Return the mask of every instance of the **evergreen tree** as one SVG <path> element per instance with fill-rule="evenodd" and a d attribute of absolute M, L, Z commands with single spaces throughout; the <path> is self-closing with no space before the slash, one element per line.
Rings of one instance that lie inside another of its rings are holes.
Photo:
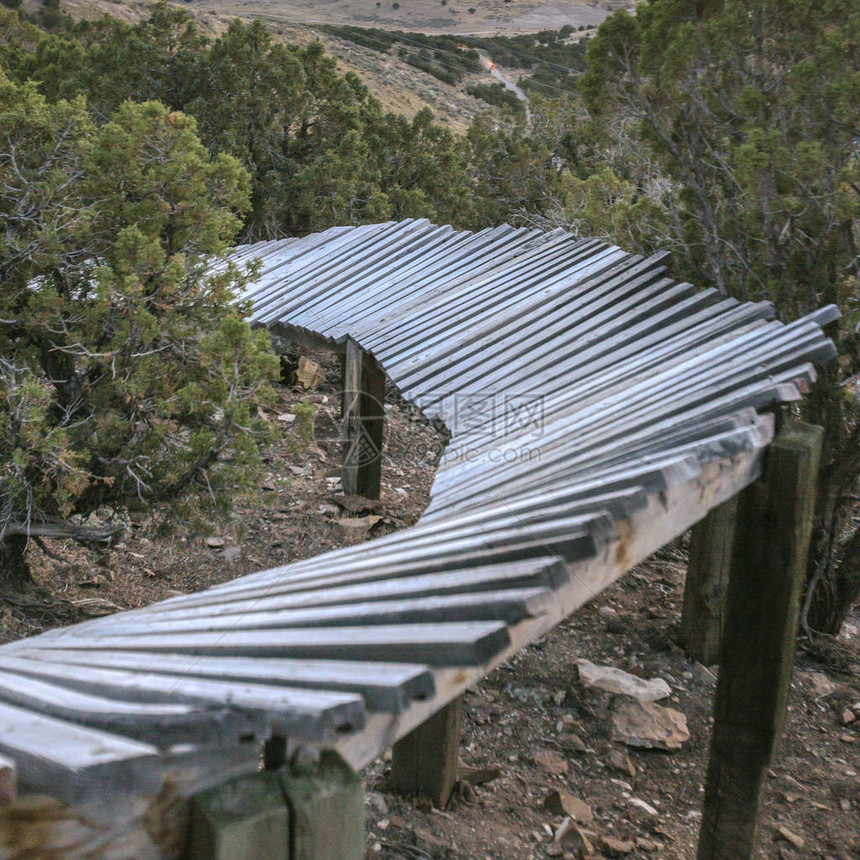
<path fill-rule="evenodd" d="M 679 190 L 679 243 L 690 278 L 715 284 L 721 291 L 743 299 L 771 299 L 782 316 L 790 319 L 828 302 L 839 303 L 851 324 L 857 319 L 857 220 L 860 213 L 860 164 L 856 155 L 860 124 L 860 6 L 853 0 L 826 0 L 818 5 L 796 0 L 651 0 L 638 6 L 635 17 L 620 11 L 603 24 L 588 50 L 588 70 L 582 78 L 582 90 L 591 109 L 634 124 Z M 808 418 L 826 426 L 830 461 L 823 470 L 817 509 L 810 589 L 804 617 L 813 630 L 837 632 L 847 609 L 860 594 L 860 532 L 853 530 L 851 497 L 860 473 L 860 426 L 856 396 L 840 382 L 852 374 L 853 335 L 833 331 L 842 346 L 842 361 L 827 368 L 805 408 Z"/>
<path fill-rule="evenodd" d="M 122 104 L 104 126 L 93 123 L 84 100 L 47 102 L 31 83 L 19 86 L 0 76 L 0 205 L 6 238 L 0 257 L 0 579 L 21 583 L 28 576 L 23 553 L 29 538 L 55 534 L 87 540 L 98 536 L 84 518 L 102 506 L 134 506 L 177 496 L 194 488 L 223 502 L 238 479 L 251 473 L 263 427 L 253 415 L 277 369 L 265 333 L 252 333 L 233 300 L 244 278 L 229 265 L 210 275 L 211 265 L 235 232 L 248 205 L 248 176 L 232 156 L 211 157 L 197 137 L 194 120 L 156 103 Z"/>

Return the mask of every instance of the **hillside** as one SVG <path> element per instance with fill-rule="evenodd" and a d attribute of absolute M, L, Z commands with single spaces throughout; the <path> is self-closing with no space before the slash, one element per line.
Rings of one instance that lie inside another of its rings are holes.
<path fill-rule="evenodd" d="M 402 31 L 405 45 L 413 54 L 419 52 L 405 34 L 469 35 L 483 39 L 573 28 L 572 42 L 604 21 L 611 8 L 634 5 L 632 0 L 605 0 L 599 3 L 571 2 L 539 3 L 532 0 L 499 0 L 471 5 L 460 0 L 417 0 L 379 4 L 374 0 L 336 0 L 322 3 L 300 0 L 285 2 L 237 0 L 198 0 L 178 6 L 192 13 L 203 31 L 215 36 L 223 32 L 234 17 L 264 20 L 275 34 L 289 43 L 304 44 L 318 38 L 338 61 L 340 71 L 357 73 L 386 110 L 410 116 L 429 106 L 438 122 L 462 133 L 476 114 L 488 110 L 499 113 L 493 105 L 468 93 L 469 89 L 494 85 L 500 71 L 513 83 L 528 71 L 506 62 L 497 62 L 498 70 L 483 66 L 456 83 L 447 82 L 409 62 L 395 49 L 385 53 L 337 36 L 329 27 L 359 27 L 368 30 L 368 45 L 378 41 L 372 30 Z M 106 13 L 131 23 L 148 16 L 155 3 L 148 0 L 63 0 L 63 9 L 75 20 L 94 18 Z M 441 51 L 439 64 L 444 70 L 452 61 L 454 47 Z M 41 4 L 36 0 L 25 0 L 22 9 L 35 13 Z"/>
<path fill-rule="evenodd" d="M 545 4 L 534 0 L 484 0 L 471 3 L 465 0 L 380 0 L 265 0 L 194 0 L 193 8 L 239 17 L 257 16 L 276 25 L 291 24 L 348 24 L 365 27 L 394 30 L 409 30 L 435 34 L 447 33 L 488 35 L 521 33 L 558 28 L 568 23 L 577 28 L 581 25 L 598 25 L 609 13 L 610 3 L 587 3 L 582 0 L 562 0 Z"/>

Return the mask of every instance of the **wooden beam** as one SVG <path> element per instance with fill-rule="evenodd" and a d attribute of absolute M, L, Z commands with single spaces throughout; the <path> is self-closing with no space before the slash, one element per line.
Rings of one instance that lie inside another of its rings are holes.
<path fill-rule="evenodd" d="M 342 409 L 344 456 L 342 472 L 342 484 L 344 493 L 361 495 L 369 499 L 379 499 L 381 491 L 381 471 L 384 421 L 385 375 L 378 362 L 350 338 L 346 343 L 343 365 L 343 390 Z"/>
<path fill-rule="evenodd" d="M 361 779 L 335 751 L 322 751 L 318 761 L 311 754 L 305 762 L 301 750 L 281 778 L 281 783 L 290 811 L 290 860 L 361 860 L 365 857 L 364 792 Z"/>
<path fill-rule="evenodd" d="M 694 526 L 692 530 L 679 635 L 680 643 L 690 657 L 707 666 L 719 663 L 726 597 L 737 508 L 737 496 L 710 511 L 706 517 Z"/>
<path fill-rule="evenodd" d="M 391 780 L 395 790 L 405 794 L 425 796 L 439 809 L 445 809 L 455 783 L 462 725 L 463 696 L 459 695 L 443 708 L 393 746 Z"/>
<path fill-rule="evenodd" d="M 740 494 L 729 580 L 722 657 L 715 703 L 715 718 L 697 860 L 750 860 L 754 855 L 760 824 L 761 802 L 767 771 L 783 730 L 794 655 L 800 594 L 805 575 L 823 433 L 820 427 L 796 423 L 785 427 L 769 450 L 764 477 Z"/>

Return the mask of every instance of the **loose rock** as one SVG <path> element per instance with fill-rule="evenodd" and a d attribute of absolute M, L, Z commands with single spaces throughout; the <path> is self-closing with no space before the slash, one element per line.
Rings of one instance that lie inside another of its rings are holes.
<path fill-rule="evenodd" d="M 553 775 L 560 775 L 568 772 L 569 766 L 566 760 L 560 753 L 550 750 L 541 750 L 533 754 L 532 758 L 536 765 L 541 769 Z"/>
<path fill-rule="evenodd" d="M 603 851 L 611 857 L 626 855 L 634 851 L 636 846 L 633 842 L 625 840 L 618 839 L 614 837 L 605 835 L 600 837 L 599 843 Z"/>
<path fill-rule="evenodd" d="M 838 690 L 837 685 L 830 680 L 825 674 L 815 671 L 807 671 L 803 673 L 810 688 L 812 695 L 816 698 L 824 698 L 833 694 Z"/>
<path fill-rule="evenodd" d="M 314 388 L 324 379 L 324 372 L 322 367 L 317 363 L 301 355 L 298 363 L 298 367 L 295 374 L 297 384 L 306 389 Z"/>
<path fill-rule="evenodd" d="M 232 562 L 237 560 L 241 557 L 242 551 L 241 547 L 237 546 L 232 546 L 224 548 L 224 549 L 221 555 L 223 560 L 228 562 Z"/>
<path fill-rule="evenodd" d="M 586 688 L 595 688 L 631 697 L 640 702 L 653 702 L 668 697 L 671 693 L 671 689 L 664 679 L 658 678 L 647 680 L 642 679 L 614 667 L 596 665 L 587 660 L 582 659 L 577 661 L 580 681 Z"/>
<path fill-rule="evenodd" d="M 640 798 L 633 797 L 628 799 L 628 803 L 649 816 L 655 817 L 658 815 L 658 811 L 648 803 Z"/>
<path fill-rule="evenodd" d="M 560 844 L 566 849 L 578 852 L 580 857 L 587 857 L 593 854 L 594 849 L 592 844 L 585 832 L 570 818 L 566 818 L 557 829 L 554 837 L 554 841 Z"/>
<path fill-rule="evenodd" d="M 616 704 L 612 719 L 614 739 L 621 741 L 629 746 L 645 748 L 670 750 L 679 749 L 690 737 L 685 715 L 676 710 L 651 703 L 627 699 Z"/>
<path fill-rule="evenodd" d="M 590 805 L 566 791 L 558 790 L 548 795 L 543 802 L 543 807 L 554 814 L 567 816 L 577 823 L 588 825 L 593 823 L 594 818 L 593 811 Z"/>
<path fill-rule="evenodd" d="M 784 839 L 792 844 L 797 850 L 802 850 L 805 846 L 805 840 L 800 836 L 792 832 L 782 825 L 777 826 L 777 833 Z"/>
<path fill-rule="evenodd" d="M 457 779 L 462 780 L 473 786 L 481 785 L 492 781 L 499 778 L 502 774 L 501 769 L 496 767 L 484 768 L 478 768 L 459 765 L 457 772 Z"/>
<path fill-rule="evenodd" d="M 369 529 L 383 518 L 379 516 L 375 515 L 369 515 L 362 517 L 349 517 L 338 519 L 335 523 L 346 530 L 355 531 L 359 531 Z"/>
<path fill-rule="evenodd" d="M 587 752 L 587 744 L 576 734 L 571 732 L 559 734 L 557 739 L 559 744 L 565 749 L 577 753 L 582 754 Z"/>
<path fill-rule="evenodd" d="M 610 751 L 608 760 L 611 767 L 632 777 L 636 775 L 637 771 L 630 759 L 626 749 L 617 748 Z"/>

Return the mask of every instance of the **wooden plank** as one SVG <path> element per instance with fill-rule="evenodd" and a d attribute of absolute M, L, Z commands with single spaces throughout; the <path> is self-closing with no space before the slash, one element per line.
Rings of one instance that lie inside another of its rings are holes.
<path fill-rule="evenodd" d="M 100 628 L 100 637 L 139 635 L 146 637 L 154 634 L 222 631 L 281 630 L 303 628 L 362 627 L 369 625 L 391 625 L 413 623 L 431 623 L 441 620 L 451 622 L 497 620 L 512 623 L 545 612 L 552 593 L 545 588 L 532 588 L 424 597 L 406 600 L 376 600 L 372 584 L 366 587 L 368 601 L 363 603 L 271 611 L 258 604 L 257 610 L 237 615 L 219 616 L 204 612 L 192 618 L 152 618 L 124 621 L 120 618 L 116 624 Z M 0 696 L 2 696 L 2 673 L 0 673 Z"/>
<path fill-rule="evenodd" d="M 109 650 L 183 654 L 274 657 L 283 656 L 334 659 L 388 660 L 394 654 L 403 661 L 439 665 L 483 665 L 509 643 L 506 624 L 498 622 L 463 622 L 428 624 L 370 626 L 362 628 L 360 637 L 350 628 L 328 628 L 250 632 L 174 634 L 101 638 L 96 636 L 85 638 L 52 640 L 52 645 L 78 650 Z M 282 695 L 287 708 L 286 692 L 262 688 L 253 692 L 267 696 Z M 249 701 L 259 700 L 246 689 L 234 692 L 234 696 L 247 691 Z M 302 693 L 310 700 L 314 697 L 309 693 Z"/>
<path fill-rule="evenodd" d="M 156 672 L 187 678 L 206 678 L 216 680 L 343 692 L 355 692 L 362 696 L 368 710 L 398 713 L 407 708 L 414 699 L 430 699 L 435 691 L 433 676 L 427 667 L 400 663 L 350 661 L 294 660 L 280 658 L 200 657 L 178 655 L 107 651 L 34 650 L 21 652 L 21 657 L 32 658 L 36 672 L 40 670 L 50 676 L 51 666 L 67 664 L 100 668 L 116 668 L 139 672 Z"/>
<path fill-rule="evenodd" d="M 461 694 L 393 746 L 391 782 L 396 791 L 410 795 L 425 796 L 439 809 L 445 809 L 452 792 L 456 778 L 462 724 L 463 698 Z"/>
<path fill-rule="evenodd" d="M 112 794 L 132 792 L 145 793 L 156 788 L 160 779 L 160 756 L 157 747 L 94 729 L 85 728 L 0 703 L 0 754 L 11 757 L 19 766 L 22 785 L 32 790 L 47 791 L 53 796 L 75 801 L 108 791 Z"/>
<path fill-rule="evenodd" d="M 725 613 L 725 599 L 728 583 L 737 509 L 737 496 L 713 510 L 692 529 L 679 634 L 680 643 L 690 657 L 707 666 L 719 664 Z"/>
<path fill-rule="evenodd" d="M 328 750 L 322 752 L 317 763 L 312 754 L 295 756 L 291 765 L 281 777 L 281 784 L 290 810 L 291 830 L 291 860 L 365 860 L 364 793 L 361 779 L 336 752 Z"/>
<path fill-rule="evenodd" d="M 221 736 L 225 728 L 232 725 L 234 733 L 238 728 L 226 713 L 200 713 L 190 706 L 170 703 L 149 703 L 127 702 L 72 690 L 68 688 L 0 670 L 0 701 L 82 725 L 91 726 L 165 747 L 178 743 L 198 742 L 213 735 Z"/>
<path fill-rule="evenodd" d="M 198 710 L 214 709 L 216 713 L 209 715 L 216 723 L 216 729 L 211 734 L 207 732 L 208 719 L 204 714 L 199 721 L 198 744 L 217 744 L 224 734 L 234 729 L 238 734 L 267 732 L 273 726 L 288 728 L 291 735 L 307 740 L 320 740 L 335 732 L 360 728 L 365 722 L 363 703 L 359 696 L 347 693 L 309 690 L 254 683 L 231 683 L 195 677 L 183 677 L 180 683 L 175 676 L 143 671 L 129 672 L 82 665 L 55 664 L 6 656 L 4 670 L 49 681 L 84 693 L 112 696 L 132 702 L 182 702 L 196 705 Z M 129 637 L 137 646 L 129 650 L 146 651 L 147 638 Z M 218 711 L 237 712 L 232 718 L 225 718 L 222 726 L 217 723 Z M 82 639 L 90 649 L 94 643 Z"/>
<path fill-rule="evenodd" d="M 543 556 L 536 559 L 497 565 L 489 565 L 440 573 L 430 573 L 386 579 L 376 578 L 372 572 L 364 574 L 354 585 L 326 585 L 322 583 L 302 585 L 291 591 L 279 591 L 266 596 L 265 607 L 270 611 L 321 606 L 343 606 L 362 603 L 371 595 L 377 600 L 390 600 L 461 594 L 478 594 L 489 591 L 531 587 L 554 588 L 567 579 L 561 562 L 555 558 Z M 155 604 L 145 613 L 124 613 L 129 620 L 194 618 L 200 615 L 226 617 L 260 609 L 258 598 L 219 603 L 216 607 L 209 603 L 201 602 Z M 98 629 L 102 630 L 115 625 L 106 620 Z"/>
<path fill-rule="evenodd" d="M 697 860 L 751 860 L 756 852 L 763 794 L 768 769 L 783 730 L 794 655 L 800 594 L 805 576 L 823 434 L 823 428 L 796 423 L 783 429 L 769 450 L 765 477 L 742 493 L 739 500 L 729 581 L 721 666 L 716 693 L 714 724 Z"/>
<path fill-rule="evenodd" d="M 230 781 L 193 797 L 191 802 L 190 825 L 187 853 L 188 860 L 290 860 L 290 816 L 278 776 L 273 773 L 261 772 L 246 777 Z"/>

